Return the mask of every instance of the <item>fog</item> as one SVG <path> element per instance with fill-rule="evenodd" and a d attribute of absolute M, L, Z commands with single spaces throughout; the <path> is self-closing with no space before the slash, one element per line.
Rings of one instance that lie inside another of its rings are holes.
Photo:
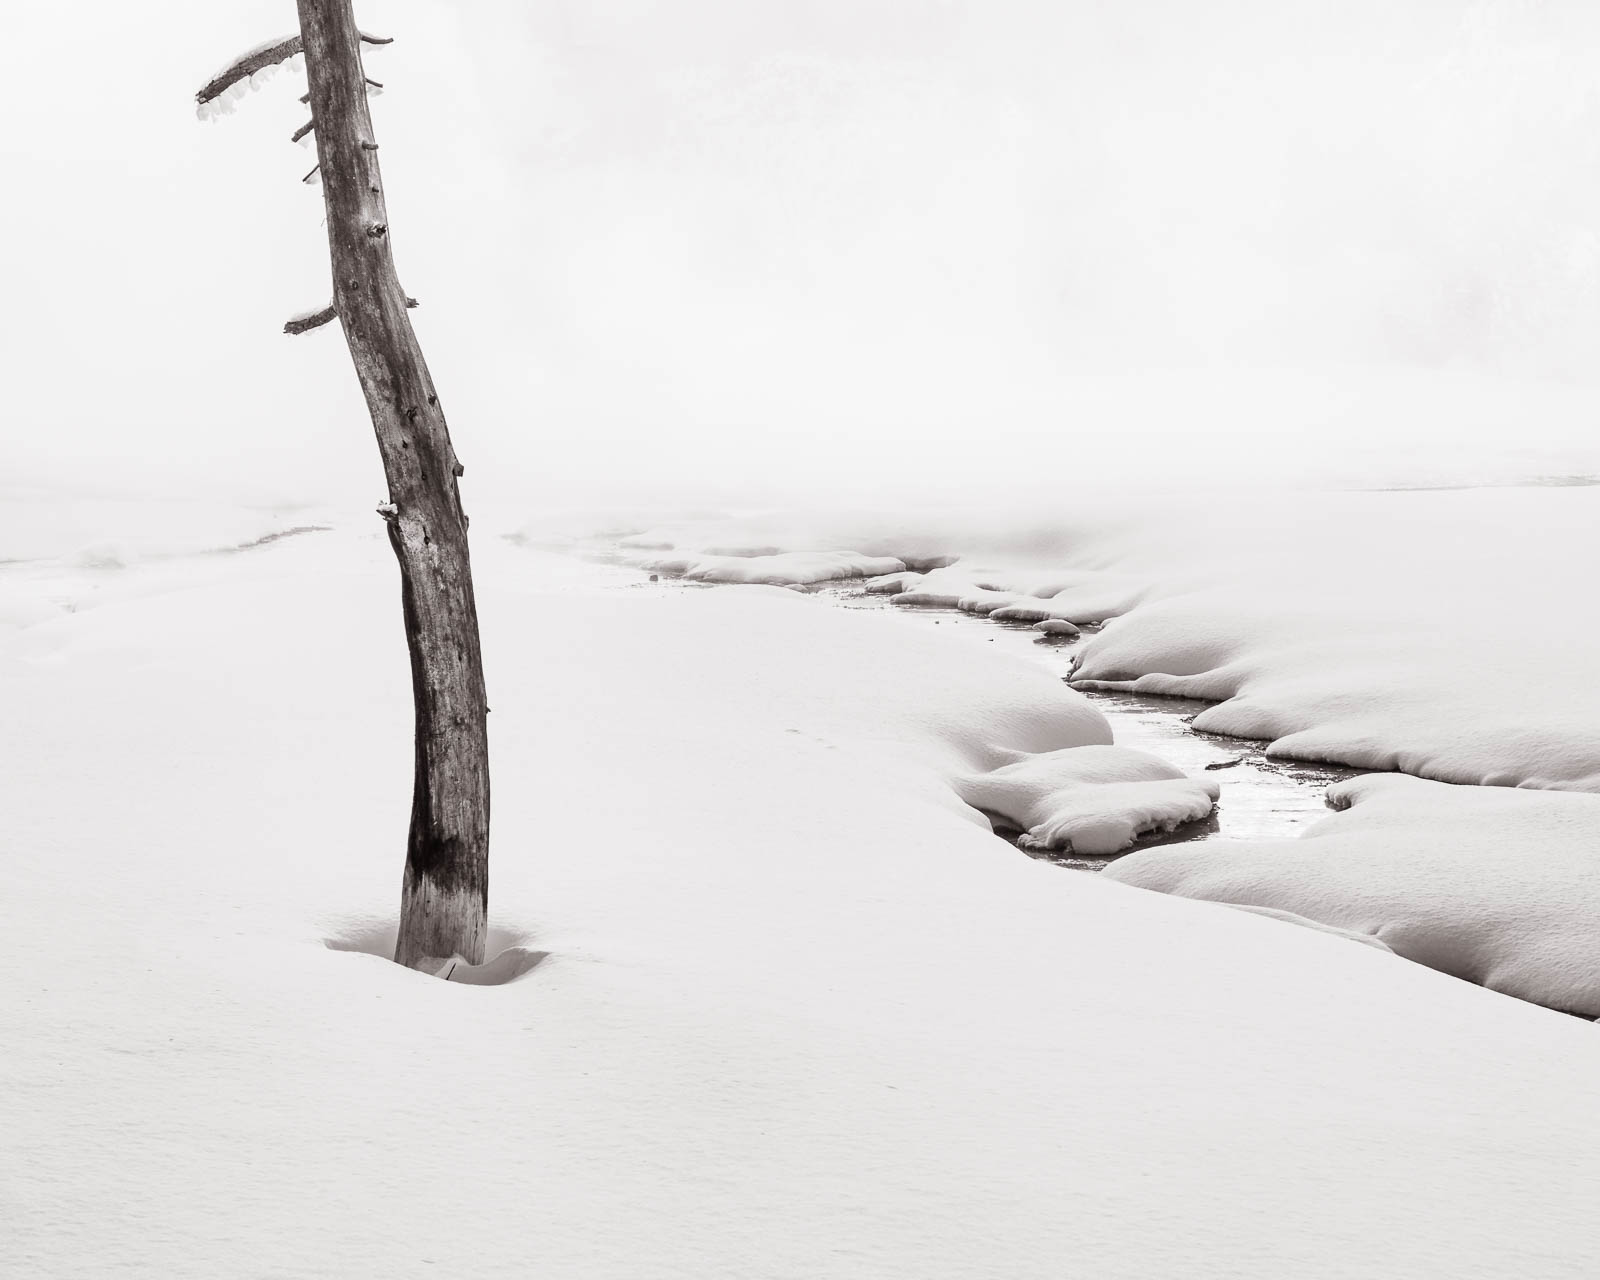
<path fill-rule="evenodd" d="M 364 26 L 397 40 L 368 59 L 397 260 L 474 495 L 531 502 L 1011 492 L 1022 502 L 1104 485 L 1460 483 L 1599 470 L 1600 351 L 1600 10 L 1579 0 L 985 0 L 549 0 L 463 5 L 387 0 L 356 6 Z M 192 91 L 241 48 L 294 29 L 290 3 L 22 6 L 7 16 L 5 225 L 6 474 L 11 482 L 364 503 L 383 494 L 375 446 L 337 328 L 288 339 L 281 322 L 329 297 L 319 189 L 298 182 L 315 157 L 287 139 L 304 118 L 302 78 L 285 72 L 216 125 L 194 120 Z"/>

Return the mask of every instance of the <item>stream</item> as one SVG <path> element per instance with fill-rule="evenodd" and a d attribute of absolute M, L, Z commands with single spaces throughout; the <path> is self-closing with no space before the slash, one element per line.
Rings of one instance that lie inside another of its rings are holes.
<path fill-rule="evenodd" d="M 1322 797 L 1329 786 L 1363 771 L 1346 767 L 1267 758 L 1263 742 L 1194 731 L 1189 722 L 1211 704 L 1200 700 L 1084 690 L 1084 694 L 1111 723 L 1116 744 L 1156 754 L 1186 772 L 1203 776 L 1215 773 L 1223 788 L 1220 803 L 1208 819 L 1141 838 L 1123 854 L 1154 845 L 1216 838 L 1263 839 L 1295 837 L 1328 812 Z M 867 594 L 857 582 L 827 582 L 807 592 L 838 607 L 891 612 L 914 625 L 958 629 L 972 633 L 1065 679 L 1079 638 L 1043 637 L 1028 624 L 1001 622 L 951 609 L 895 607 L 889 595 Z M 1118 857 L 1084 857 L 1058 851 L 1023 850 L 1031 856 L 1078 869 L 1098 871 Z M 1085 639 L 1099 629 L 1090 625 L 1082 630 Z M 1017 832 L 996 831 L 1014 842 Z"/>

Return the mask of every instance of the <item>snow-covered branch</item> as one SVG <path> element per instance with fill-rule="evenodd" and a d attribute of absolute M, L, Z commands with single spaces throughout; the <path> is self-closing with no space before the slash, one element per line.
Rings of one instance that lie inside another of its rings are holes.
<path fill-rule="evenodd" d="M 290 318 L 285 324 L 283 332 L 288 335 L 296 335 L 316 329 L 336 319 L 336 310 L 331 302 L 326 306 L 317 310 L 302 313 Z"/>
<path fill-rule="evenodd" d="M 297 33 L 292 36 L 258 46 L 241 55 L 204 85 L 196 94 L 197 105 L 202 109 L 235 88 L 245 89 L 255 74 L 276 66 L 302 53 L 303 49 L 302 37 Z"/>
<path fill-rule="evenodd" d="M 260 45 L 243 53 L 205 84 L 196 94 L 197 112 L 202 119 L 214 119 L 221 115 L 230 113 L 237 101 L 267 78 L 280 66 L 303 54 L 303 37 L 297 34 Z M 360 38 L 363 44 L 382 46 L 393 43 L 393 39 L 361 33 Z"/>

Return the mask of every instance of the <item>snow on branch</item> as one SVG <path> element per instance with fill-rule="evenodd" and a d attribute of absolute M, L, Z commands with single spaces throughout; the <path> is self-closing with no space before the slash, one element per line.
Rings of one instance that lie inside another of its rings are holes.
<path fill-rule="evenodd" d="M 196 94 L 197 114 L 202 120 L 214 120 L 233 111 L 238 101 L 265 82 L 281 65 L 301 65 L 303 58 L 303 38 L 298 34 L 260 45 L 243 53 L 205 84 Z M 364 32 L 359 37 L 364 44 L 383 46 L 393 43 L 393 38 L 377 37 Z"/>
<path fill-rule="evenodd" d="M 197 112 L 202 119 L 214 119 L 231 112 L 237 101 L 260 84 L 282 64 L 303 54 L 303 38 L 298 34 L 265 44 L 246 51 L 204 85 L 196 94 Z"/>
<path fill-rule="evenodd" d="M 331 301 L 327 306 L 316 310 L 305 312 L 290 318 L 285 324 L 283 332 L 288 335 L 298 335 L 323 326 L 335 319 L 337 314 Z"/>

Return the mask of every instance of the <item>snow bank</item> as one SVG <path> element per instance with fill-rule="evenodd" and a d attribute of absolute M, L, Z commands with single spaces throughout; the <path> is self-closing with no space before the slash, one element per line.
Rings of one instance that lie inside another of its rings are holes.
<path fill-rule="evenodd" d="M 701 582 L 779 585 L 803 585 L 832 580 L 872 577 L 903 571 L 906 567 L 898 558 L 866 556 L 853 552 L 791 552 L 747 555 L 709 554 L 680 557 L 637 557 L 631 561 L 643 569 L 670 574 Z"/>
<path fill-rule="evenodd" d="M 1582 794 L 1454 786 L 1399 776 L 1372 775 L 1341 783 L 1330 791 L 1330 802 L 1344 810 L 1317 823 L 1296 840 L 1255 842 L 1213 841 L 1138 851 L 1115 863 L 1105 874 L 1125 883 L 1188 897 L 1288 911 L 1337 928 L 1374 936 L 1401 956 L 1504 993 L 1600 1018 L 1600 797 Z"/>
<path fill-rule="evenodd" d="M 1592 637 L 1600 627 L 1600 597 L 1580 585 L 1600 577 L 1600 487 L 1465 492 L 1324 495 L 1268 505 L 1278 535 L 1270 539 L 1238 537 L 1239 513 L 1222 512 L 1212 535 L 1198 540 L 1167 521 L 1131 534 L 1108 531 L 1097 547 L 1168 579 L 1157 598 L 1082 646 L 1076 677 L 1084 686 L 1222 699 L 1195 721 L 1197 729 L 1269 739 L 1273 755 L 1329 760 L 1455 782 L 1600 790 L 1600 682 L 1595 681 Z"/>
<path fill-rule="evenodd" d="M 941 569 L 922 575 L 915 580 L 907 580 L 899 591 L 892 593 L 893 603 L 900 606 L 949 608 L 977 614 L 987 614 L 1013 601 L 1017 597 L 1012 593 L 993 589 L 972 580 L 963 570 Z"/>
<path fill-rule="evenodd" d="M 1070 850 L 1084 856 L 1110 855 L 1129 847 L 1141 833 L 1169 830 L 1210 815 L 1220 792 L 1216 781 L 1195 779 L 1149 753 L 1107 745 L 1085 746 L 1019 758 L 989 773 L 962 777 L 955 784 L 963 799 L 981 811 L 998 816 L 1025 833 L 1020 843 L 1029 848 Z"/>
<path fill-rule="evenodd" d="M 1600 1039 L 1590 1027 L 1332 937 L 1060 870 L 1011 851 L 951 790 L 950 779 L 1077 743 L 1099 718 L 1050 675 L 943 627 L 918 631 L 893 612 L 835 610 L 780 590 L 686 591 L 481 538 L 473 547 L 492 703 L 495 798 L 491 949 L 547 957 L 505 986 L 461 987 L 388 964 L 372 925 L 394 926 L 411 774 L 410 688 L 390 553 L 379 537 L 338 532 L 201 562 L 189 583 L 0 635 L 0 800 L 8 819 L 0 925 L 21 968 L 0 989 L 8 1258 L 27 1274 L 179 1278 L 241 1274 L 419 1277 L 459 1269 L 601 1280 L 682 1277 L 1098 1277 L 1592 1276 L 1600 1267 L 1591 1193 L 1600 1177 Z"/>

